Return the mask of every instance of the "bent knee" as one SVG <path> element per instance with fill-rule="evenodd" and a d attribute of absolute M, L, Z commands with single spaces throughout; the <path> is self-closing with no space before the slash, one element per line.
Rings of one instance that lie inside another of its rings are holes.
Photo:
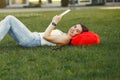
<path fill-rule="evenodd" d="M 16 17 L 12 15 L 11 15 L 9 15 L 4 18 L 8 19 L 12 19 Z"/>

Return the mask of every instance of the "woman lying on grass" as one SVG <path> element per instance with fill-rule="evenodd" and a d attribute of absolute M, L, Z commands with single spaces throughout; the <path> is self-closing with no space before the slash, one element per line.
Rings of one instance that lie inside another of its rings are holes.
<path fill-rule="evenodd" d="M 44 32 L 32 32 L 20 21 L 15 17 L 11 15 L 9 15 L 4 18 L 6 19 L 3 19 L 0 23 L 0 41 L 2 40 L 7 33 L 13 38 L 15 38 L 13 39 L 19 43 L 19 45 L 20 45 L 24 47 L 30 47 L 41 46 L 45 45 L 54 46 L 62 46 L 67 45 L 69 44 L 71 39 L 78 34 L 80 34 L 84 32 L 88 32 L 88 30 L 84 25 L 80 24 L 76 24 L 76 25 L 71 27 L 68 31 L 69 32 L 65 33 L 57 29 L 55 29 L 56 25 L 61 20 L 62 16 L 57 16 L 59 15 L 54 16 L 51 22 Z"/>

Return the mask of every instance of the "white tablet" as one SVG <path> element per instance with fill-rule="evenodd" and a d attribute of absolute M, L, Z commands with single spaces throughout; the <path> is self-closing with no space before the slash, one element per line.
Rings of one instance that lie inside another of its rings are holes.
<path fill-rule="evenodd" d="M 72 10 L 69 9 L 60 14 L 60 16 L 63 16 Z"/>

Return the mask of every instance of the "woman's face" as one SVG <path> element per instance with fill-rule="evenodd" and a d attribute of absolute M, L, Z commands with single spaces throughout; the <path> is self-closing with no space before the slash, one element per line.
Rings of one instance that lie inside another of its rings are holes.
<path fill-rule="evenodd" d="M 73 26 L 69 29 L 68 34 L 73 37 L 76 35 L 81 33 L 82 32 L 82 28 L 80 24 L 78 24 Z"/>

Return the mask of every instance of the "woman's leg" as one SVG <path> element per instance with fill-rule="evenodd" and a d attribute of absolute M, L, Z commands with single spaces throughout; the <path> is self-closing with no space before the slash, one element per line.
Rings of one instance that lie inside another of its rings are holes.
<path fill-rule="evenodd" d="M 1 21 L 0 24 L 0 42 L 8 32 L 10 28 L 10 26 L 6 20 L 5 19 Z"/>
<path fill-rule="evenodd" d="M 6 17 L 0 24 L 0 39 L 1 41 L 8 32 L 19 44 L 24 46 L 29 43 L 30 43 L 30 40 L 31 42 L 34 37 L 31 31 L 28 30 L 24 24 L 19 21 L 16 17 L 10 15 Z"/>

